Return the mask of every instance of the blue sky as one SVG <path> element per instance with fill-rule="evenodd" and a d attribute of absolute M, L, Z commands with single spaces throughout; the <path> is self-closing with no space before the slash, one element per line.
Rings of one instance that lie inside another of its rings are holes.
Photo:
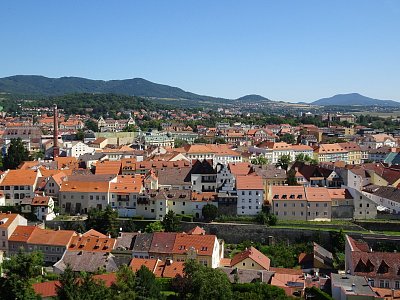
<path fill-rule="evenodd" d="M 201 94 L 231 98 L 236 98 L 249 93 L 256 93 L 275 100 L 308 101 L 340 93 L 357 92 L 374 98 L 400 100 L 400 0 L 337 0 L 333 1 L 313 0 L 259 0 L 236 0 L 202 1 L 188 0 L 104 1 L 100 0 L 70 1 L 31 1 L 5 0 L 0 2 L 0 77 L 21 74 L 36 74 L 50 77 L 73 76 L 107 80 L 141 77 L 154 82 L 177 86 L 185 90 Z"/>

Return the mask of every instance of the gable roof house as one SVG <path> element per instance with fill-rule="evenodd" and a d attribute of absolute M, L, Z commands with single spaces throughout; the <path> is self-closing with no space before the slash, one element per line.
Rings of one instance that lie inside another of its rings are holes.
<path fill-rule="evenodd" d="M 38 179 L 41 175 L 39 170 L 22 170 L 19 169 L 15 170 L 9 170 L 3 179 L 0 184 L 0 190 L 4 193 L 6 205 L 10 205 L 12 206 L 19 205 L 22 199 L 29 198 L 33 198 L 37 183 Z"/>
<path fill-rule="evenodd" d="M 392 252 L 377 252 L 373 251 L 366 242 L 356 240 L 346 234 L 345 253 L 345 258 L 346 270 L 352 275 L 362 276 L 368 278 L 369 284 L 373 287 L 387 288 L 396 289 L 400 289 L 400 253 Z"/>
<path fill-rule="evenodd" d="M 22 225 L 26 226 L 27 224 L 27 219 L 18 214 L 6 213 L 0 212 L 0 251 L 2 251 L 7 254 L 9 250 L 9 239 L 15 230 L 18 226 Z"/>

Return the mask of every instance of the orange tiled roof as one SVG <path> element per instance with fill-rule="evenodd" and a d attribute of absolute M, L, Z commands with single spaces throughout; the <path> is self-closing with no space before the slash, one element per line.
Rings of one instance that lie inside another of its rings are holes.
<path fill-rule="evenodd" d="M 36 226 L 24 226 L 18 225 L 20 226 L 17 226 L 12 234 L 9 239 L 9 241 L 16 242 L 27 242 L 31 235 L 34 230 L 35 230 Z"/>
<path fill-rule="evenodd" d="M 121 161 L 101 161 L 96 164 L 96 169 L 95 174 L 114 174 L 116 175 L 120 173 L 121 169 Z"/>
<path fill-rule="evenodd" d="M 255 262 L 266 270 L 269 270 L 270 266 L 270 259 L 262 253 L 255 248 L 251 247 L 237 254 L 232 258 L 231 262 L 231 266 L 233 267 L 244 260 L 248 258 L 252 259 Z"/>
<path fill-rule="evenodd" d="M 69 243 L 72 237 L 76 235 L 77 234 L 73 231 L 69 230 L 59 230 L 55 231 L 51 230 L 43 229 L 36 227 L 35 229 L 28 240 L 28 243 L 33 244 L 61 246 L 67 246 Z"/>
<path fill-rule="evenodd" d="M 238 190 L 263 190 L 263 181 L 261 176 L 255 175 L 239 175 L 241 176 L 236 176 L 236 186 Z"/>
<path fill-rule="evenodd" d="M 87 237 L 92 237 L 103 238 L 107 238 L 107 236 L 93 229 L 91 229 L 86 232 L 82 234 L 82 236 Z"/>
<path fill-rule="evenodd" d="M 308 201 L 330 201 L 332 200 L 329 193 L 327 188 L 323 187 L 305 187 L 305 191 L 306 195 Z"/>
<path fill-rule="evenodd" d="M 216 235 L 190 235 L 183 233 L 175 235 L 176 237 L 173 249 L 173 253 L 179 254 L 183 254 L 187 252 L 190 248 L 194 248 L 198 255 L 204 255 L 211 256 L 213 252 L 214 244 L 216 239 Z"/>
<path fill-rule="evenodd" d="M 4 213 L 0 213 L 0 221 L 3 221 L 0 224 L 0 228 L 8 228 L 16 218 L 17 218 L 18 214 L 12 214 Z"/>
<path fill-rule="evenodd" d="M 48 205 L 51 198 L 52 197 L 46 196 L 35 196 L 32 200 L 31 205 L 36 206 L 46 206 Z"/>
<path fill-rule="evenodd" d="M 6 175 L 0 185 L 3 186 L 10 186 L 19 185 L 32 186 L 36 183 L 38 173 L 36 171 L 32 170 L 10 170 Z"/>
<path fill-rule="evenodd" d="M 67 250 L 70 251 L 79 251 L 102 252 L 110 252 L 112 251 L 116 241 L 116 239 L 110 238 L 104 238 L 88 236 L 74 236 L 71 240 L 71 242 Z"/>
<path fill-rule="evenodd" d="M 60 190 L 60 192 L 84 192 L 89 193 L 87 192 L 100 193 L 107 193 L 109 190 L 109 182 L 93 182 L 71 181 L 63 181 Z"/>
<path fill-rule="evenodd" d="M 157 266 L 161 261 L 162 260 L 156 259 L 149 259 L 137 258 L 133 258 L 130 263 L 130 266 L 134 272 L 138 271 L 143 265 L 148 268 L 151 272 L 154 272 Z"/>
<path fill-rule="evenodd" d="M 238 162 L 236 163 L 229 163 L 228 167 L 230 171 L 233 175 L 247 175 L 249 172 L 251 168 L 251 166 L 249 163 L 245 162 Z"/>
<path fill-rule="evenodd" d="M 139 175 L 121 175 L 117 176 L 117 182 L 112 182 L 110 185 L 110 192 L 118 194 L 138 193 L 142 191 L 143 187 L 143 176 Z"/>

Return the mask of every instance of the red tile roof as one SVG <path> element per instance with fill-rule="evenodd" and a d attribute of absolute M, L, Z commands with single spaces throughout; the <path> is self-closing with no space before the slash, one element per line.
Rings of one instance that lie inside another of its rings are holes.
<path fill-rule="evenodd" d="M 116 240 L 117 239 L 111 238 L 105 238 L 95 237 L 90 235 L 88 236 L 74 236 L 71 241 L 67 250 L 72 251 L 81 251 L 102 252 L 110 252 L 113 250 Z"/>
<path fill-rule="evenodd" d="M 251 247 L 237 254 L 232 258 L 231 262 L 231 266 L 233 267 L 237 265 L 239 263 L 248 258 L 249 258 L 258 264 L 266 270 L 269 270 L 270 266 L 270 259 L 262 253 L 255 248 Z"/>
<path fill-rule="evenodd" d="M 211 256 L 213 252 L 214 246 L 215 241 L 216 242 L 216 235 L 190 235 L 182 233 L 177 234 L 173 249 L 173 253 L 179 254 L 183 254 L 187 252 L 191 247 L 196 251 L 198 255 L 204 255 Z"/>

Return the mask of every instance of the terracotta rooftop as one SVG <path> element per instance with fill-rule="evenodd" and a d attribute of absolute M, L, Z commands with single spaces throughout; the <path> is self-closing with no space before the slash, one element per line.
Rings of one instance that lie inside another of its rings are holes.
<path fill-rule="evenodd" d="M 257 175 L 239 175 L 241 176 L 236 176 L 236 186 L 238 190 L 263 190 L 264 188 L 263 184 L 262 177 Z"/>
<path fill-rule="evenodd" d="M 18 216 L 18 214 L 4 213 L 0 213 L 0 228 L 8 228 L 14 221 Z"/>
<path fill-rule="evenodd" d="M 214 246 L 215 241 L 216 242 L 216 235 L 190 235 L 183 233 L 178 233 L 176 237 L 173 249 L 173 253 L 177 254 L 181 254 L 186 253 L 190 249 L 194 249 L 197 253 L 197 255 L 202 255 L 211 256 L 213 252 Z"/>
<path fill-rule="evenodd" d="M 17 169 L 19 170 L 10 170 L 5 176 L 3 180 L 0 184 L 0 186 L 14 186 L 16 185 L 33 186 L 37 180 L 38 174 L 35 170 L 23 170 Z"/>
<path fill-rule="evenodd" d="M 231 263 L 232 268 L 244 260 L 248 258 L 252 259 L 255 262 L 259 265 L 266 270 L 269 270 L 270 266 L 270 259 L 262 253 L 255 248 L 251 247 L 237 254 L 232 258 Z"/>
<path fill-rule="evenodd" d="M 116 241 L 115 239 L 106 237 L 107 238 L 88 236 L 75 236 L 71 239 L 71 243 L 69 244 L 68 251 L 79 251 L 102 252 L 111 252 L 113 249 Z"/>

